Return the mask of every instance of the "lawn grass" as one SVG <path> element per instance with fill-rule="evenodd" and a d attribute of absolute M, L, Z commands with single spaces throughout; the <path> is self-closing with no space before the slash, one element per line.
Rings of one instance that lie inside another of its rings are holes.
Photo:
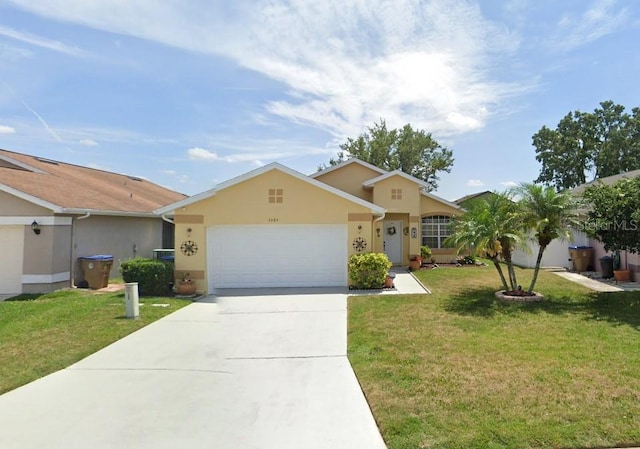
<path fill-rule="evenodd" d="M 56 292 L 40 295 L 23 295 L 0 303 L 0 394 L 13 389 L 70 365 L 140 328 L 190 303 L 190 301 L 168 298 L 140 298 L 140 319 L 125 319 L 124 293 L 95 293 L 82 290 L 61 290 Z M 168 307 L 152 306 L 152 304 L 168 304 Z"/>
<path fill-rule="evenodd" d="M 542 272 L 536 289 L 546 296 L 542 303 L 520 304 L 503 303 L 494 298 L 494 292 L 500 288 L 497 274 L 493 267 L 452 267 L 418 272 L 417 276 L 432 290 L 433 295 L 391 295 L 350 297 L 348 354 L 389 449 L 442 448 L 584 448 L 640 445 L 640 292 L 597 294 L 551 273 Z M 519 280 L 526 286 L 532 274 L 531 270 L 518 270 Z"/>

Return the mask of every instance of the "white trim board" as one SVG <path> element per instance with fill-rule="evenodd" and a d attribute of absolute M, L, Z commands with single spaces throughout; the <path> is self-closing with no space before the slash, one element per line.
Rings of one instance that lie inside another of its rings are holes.
<path fill-rule="evenodd" d="M 33 275 L 35 274 L 22 274 L 22 284 L 48 284 L 66 281 L 70 280 L 71 278 L 70 272 L 66 271 L 68 272 L 63 272 L 51 274 Z"/>
<path fill-rule="evenodd" d="M 39 216 L 0 216 L 0 225 L 19 225 L 30 226 L 34 220 L 41 226 L 67 226 L 72 224 L 72 217 Z"/>

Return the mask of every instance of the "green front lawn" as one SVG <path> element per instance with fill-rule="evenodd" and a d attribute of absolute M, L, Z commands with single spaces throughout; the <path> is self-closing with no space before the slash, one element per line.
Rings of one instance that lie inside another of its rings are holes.
<path fill-rule="evenodd" d="M 541 272 L 536 290 L 546 295 L 545 302 L 533 304 L 508 304 L 494 299 L 494 291 L 499 289 L 499 281 L 494 267 L 441 268 L 416 273 L 432 291 L 432 295 L 391 295 L 350 297 L 348 354 L 389 449 L 442 448 L 578 448 L 640 445 L 640 292 L 597 294 L 551 273 Z M 527 286 L 533 270 L 519 270 L 518 277 Z"/>
<path fill-rule="evenodd" d="M 81 290 L 62 290 L 44 295 L 23 295 L 14 300 L 0 301 L 0 394 L 66 367 L 140 328 L 190 303 L 189 301 L 167 298 L 140 298 L 140 318 L 134 320 L 125 318 L 124 293 L 97 294 Z M 168 307 L 152 306 L 152 304 L 168 304 Z"/>

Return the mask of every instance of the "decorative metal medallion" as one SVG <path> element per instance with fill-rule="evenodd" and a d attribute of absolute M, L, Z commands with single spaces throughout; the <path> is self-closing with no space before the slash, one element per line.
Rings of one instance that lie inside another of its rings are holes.
<path fill-rule="evenodd" d="M 388 235 L 395 235 L 397 231 L 395 226 L 390 226 L 387 230 Z"/>
<path fill-rule="evenodd" d="M 367 244 L 366 240 L 361 237 L 357 237 L 353 242 L 352 247 L 353 245 L 354 250 L 358 252 L 361 252 L 365 250 L 367 246 Z"/>
<path fill-rule="evenodd" d="M 196 254 L 198 250 L 198 246 L 197 245 L 194 241 L 188 240 L 186 241 L 185 241 L 181 244 L 180 249 L 183 254 L 187 256 L 191 256 Z"/>

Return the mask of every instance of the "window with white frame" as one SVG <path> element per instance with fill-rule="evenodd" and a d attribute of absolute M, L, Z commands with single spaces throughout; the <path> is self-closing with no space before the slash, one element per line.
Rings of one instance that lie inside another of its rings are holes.
<path fill-rule="evenodd" d="M 431 248 L 444 248 L 445 246 L 443 243 L 446 238 L 450 235 L 450 231 L 449 227 L 450 223 L 450 217 L 438 215 L 430 216 L 423 217 L 421 222 L 422 240 L 422 244 L 430 247 Z"/>

